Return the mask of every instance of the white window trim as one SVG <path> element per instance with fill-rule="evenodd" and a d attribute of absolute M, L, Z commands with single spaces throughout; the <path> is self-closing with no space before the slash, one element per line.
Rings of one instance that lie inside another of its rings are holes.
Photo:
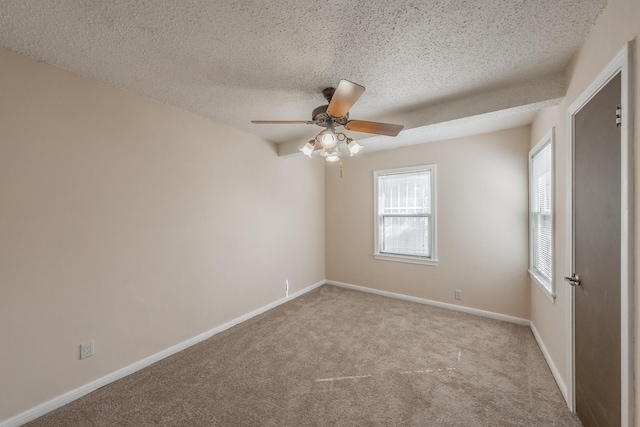
<path fill-rule="evenodd" d="M 380 260 L 392 261 L 433 266 L 438 266 L 437 251 L 437 219 L 436 168 L 435 164 L 425 165 L 401 168 L 374 171 L 374 258 Z M 420 171 L 430 171 L 431 213 L 430 217 L 431 223 L 431 257 L 427 257 L 379 253 L 379 205 L 378 186 L 379 176 L 393 174 L 415 172 Z"/>
<path fill-rule="evenodd" d="M 528 160 L 529 174 L 529 206 L 528 213 L 529 219 L 528 223 L 529 231 L 529 267 L 528 271 L 533 280 L 553 304 L 556 298 L 555 287 L 556 275 L 555 260 L 552 258 L 552 280 L 550 281 L 545 277 L 537 273 L 533 266 L 533 231 L 531 211 L 532 195 L 532 178 L 533 169 L 532 167 L 533 157 L 548 145 L 551 147 L 551 190 L 550 195 L 552 230 L 552 242 L 551 240 L 552 249 L 555 259 L 555 160 L 555 127 L 552 127 L 529 152 Z"/>

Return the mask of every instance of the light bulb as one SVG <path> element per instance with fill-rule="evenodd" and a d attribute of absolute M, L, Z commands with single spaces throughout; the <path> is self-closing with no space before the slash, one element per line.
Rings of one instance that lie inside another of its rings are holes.
<path fill-rule="evenodd" d="M 335 134 L 334 134 L 332 130 L 328 129 L 324 131 L 323 131 L 318 135 L 320 138 L 320 142 L 323 147 L 329 149 L 334 148 L 337 144 L 337 139 Z"/>
<path fill-rule="evenodd" d="M 348 148 L 350 152 L 350 155 L 353 156 L 362 150 L 363 146 L 358 143 L 358 142 L 354 140 L 350 140 L 347 145 Z"/>

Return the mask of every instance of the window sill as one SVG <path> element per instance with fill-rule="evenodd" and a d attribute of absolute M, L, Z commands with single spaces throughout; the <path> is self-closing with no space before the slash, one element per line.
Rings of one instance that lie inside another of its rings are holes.
<path fill-rule="evenodd" d="M 436 259 L 416 257 L 400 255 L 384 254 L 378 253 L 374 253 L 374 258 L 380 260 L 417 264 L 433 266 L 438 266 L 438 260 Z"/>
<path fill-rule="evenodd" d="M 531 270 L 528 271 L 532 279 L 538 286 L 543 292 L 551 302 L 555 304 L 556 295 L 549 290 L 549 287 L 551 287 L 551 283 L 547 280 L 541 277 L 537 274 Z"/>

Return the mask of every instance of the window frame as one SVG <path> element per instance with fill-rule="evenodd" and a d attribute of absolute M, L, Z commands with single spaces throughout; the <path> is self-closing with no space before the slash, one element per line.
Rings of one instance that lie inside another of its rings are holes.
<path fill-rule="evenodd" d="M 437 251 L 437 221 L 436 164 L 429 164 L 417 166 L 398 168 L 374 171 L 374 258 L 380 260 L 392 261 L 433 266 L 438 266 Z M 383 217 L 379 212 L 380 208 L 379 185 L 379 177 L 389 175 L 396 175 L 417 172 L 430 172 L 430 192 L 431 212 L 428 217 L 430 224 L 430 257 L 416 255 L 402 254 L 395 254 L 385 253 L 380 251 L 381 241 L 380 236 L 382 219 Z"/>
<path fill-rule="evenodd" d="M 555 287 L 555 228 L 555 127 L 552 127 L 538 142 L 529 152 L 528 158 L 529 176 L 529 182 L 528 199 L 529 203 L 528 214 L 529 218 L 528 222 L 529 230 L 529 267 L 528 271 L 533 280 L 548 298 L 554 303 L 556 298 Z M 541 274 L 534 265 L 534 225 L 533 198 L 534 194 L 533 179 L 533 162 L 535 157 L 548 146 L 550 147 L 551 160 L 550 181 L 550 190 L 549 195 L 550 199 L 551 223 L 551 276 L 550 280 Z"/>

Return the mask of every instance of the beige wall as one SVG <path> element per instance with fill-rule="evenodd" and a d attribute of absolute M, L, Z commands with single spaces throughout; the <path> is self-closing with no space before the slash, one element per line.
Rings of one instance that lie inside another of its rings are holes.
<path fill-rule="evenodd" d="M 635 38 L 640 34 L 640 5 L 637 0 L 610 0 L 607 7 L 597 21 L 589 36 L 567 69 L 567 95 L 560 106 L 540 111 L 532 124 L 531 145 L 535 144 L 540 137 L 552 126 L 556 126 L 556 256 L 556 283 L 558 298 L 555 304 L 550 303 L 536 286 L 531 286 L 531 318 L 562 377 L 566 382 L 568 377 L 567 366 L 566 284 L 561 280 L 567 271 L 566 260 L 566 176 L 567 142 L 566 113 L 568 108 L 598 75 L 626 42 Z M 635 89 L 635 119 L 636 129 L 640 121 L 638 70 L 638 58 L 640 52 L 637 42 L 631 53 L 635 57 L 633 70 Z M 638 207 L 640 183 L 640 174 L 636 173 L 636 224 L 640 224 L 640 211 Z M 640 251 L 638 247 L 638 232 L 635 234 L 636 271 L 640 271 Z M 636 170 L 640 152 L 638 136 L 640 132 L 636 131 L 634 142 Z M 640 388 L 639 376 L 636 375 L 636 391 Z M 636 408 L 640 405 L 640 393 L 637 393 Z M 640 417 L 636 417 L 636 426 L 640 426 Z M 636 357 L 640 356 L 640 350 L 636 347 Z M 636 358 L 636 371 L 640 362 Z M 636 298 L 640 297 L 640 293 L 636 292 Z"/>
<path fill-rule="evenodd" d="M 0 421 L 284 297 L 287 278 L 294 292 L 324 279 L 324 164 L 304 158 L 278 159 L 275 146 L 251 135 L 37 62 L 6 50 L 0 50 L 0 287 Z M 79 343 L 95 339 L 96 356 L 79 361 Z"/>
<path fill-rule="evenodd" d="M 527 245 L 527 196 L 529 127 L 514 129 L 471 137 L 430 143 L 387 151 L 362 154 L 344 161 L 344 176 L 341 180 L 336 165 L 328 165 L 325 173 L 326 209 L 326 279 L 484 310 L 529 319 L 529 285 L 527 277 L 528 256 Z M 437 232 L 439 265 L 435 267 L 374 259 L 374 218 L 373 171 L 433 163 L 437 164 Z M 454 300 L 454 289 L 463 290 L 463 301 Z"/>
<path fill-rule="evenodd" d="M 565 285 L 562 279 L 566 270 L 566 223 L 564 219 L 566 214 L 566 189 L 564 183 L 566 177 L 563 172 L 567 161 L 565 140 L 566 128 L 563 120 L 556 120 L 566 115 L 566 106 L 562 105 L 545 109 L 538 113 L 531 129 L 531 149 L 553 127 L 555 127 L 555 196 L 554 200 L 555 214 L 554 264 L 555 302 L 551 301 L 531 279 L 531 320 L 542 339 L 552 358 L 553 363 L 561 375 L 566 386 L 567 361 L 565 355 L 567 328 L 565 316 L 567 301 L 567 295 Z"/>

